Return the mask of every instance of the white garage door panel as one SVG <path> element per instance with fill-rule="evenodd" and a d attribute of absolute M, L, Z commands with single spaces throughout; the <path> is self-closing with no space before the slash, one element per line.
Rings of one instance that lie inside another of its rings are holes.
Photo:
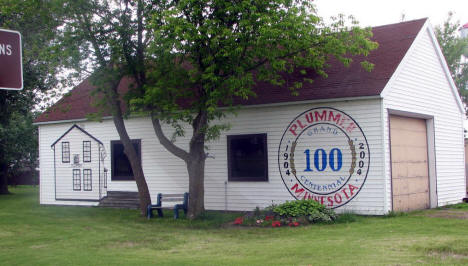
<path fill-rule="evenodd" d="M 393 211 L 407 211 L 419 209 L 429 208 L 429 183 L 428 170 L 427 147 L 427 139 L 426 120 L 420 119 L 390 115 L 390 122 L 391 150 L 392 169 Z"/>

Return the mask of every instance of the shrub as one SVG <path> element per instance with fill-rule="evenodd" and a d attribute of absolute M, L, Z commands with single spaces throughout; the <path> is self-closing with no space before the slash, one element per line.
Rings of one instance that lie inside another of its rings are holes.
<path fill-rule="evenodd" d="M 327 208 L 323 205 L 313 200 L 296 200 L 277 205 L 270 206 L 262 210 L 257 207 L 254 211 L 247 213 L 241 217 L 238 217 L 234 222 L 235 225 L 269 227 L 281 227 L 282 225 L 286 226 L 295 227 L 311 223 L 325 223 L 336 222 L 337 216 L 333 210 Z"/>
<path fill-rule="evenodd" d="M 327 222 L 333 222 L 337 217 L 334 211 L 330 209 L 328 209 L 323 205 L 313 200 L 305 200 L 301 200 L 291 201 L 278 205 L 273 208 L 273 212 L 277 215 L 284 218 L 288 219 L 295 218 L 301 218 L 305 217 L 310 223 Z"/>

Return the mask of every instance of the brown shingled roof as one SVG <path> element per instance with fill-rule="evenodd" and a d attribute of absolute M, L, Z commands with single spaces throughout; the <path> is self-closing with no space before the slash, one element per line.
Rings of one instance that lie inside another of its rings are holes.
<path fill-rule="evenodd" d="M 354 58 L 354 62 L 348 68 L 334 60 L 330 61 L 330 67 L 326 71 L 329 77 L 325 78 L 310 73 L 310 78 L 314 79 L 313 84 L 305 83 L 299 91 L 299 96 L 292 96 L 289 90 L 278 86 L 274 86 L 267 82 L 258 82 L 254 89 L 258 96 L 239 103 L 246 105 L 252 105 L 323 99 L 371 96 L 375 96 L 380 94 L 400 63 L 427 19 L 421 19 L 400 23 L 381 26 L 372 29 L 374 35 L 372 39 L 379 43 L 379 48 L 370 53 L 367 58 L 361 57 Z M 92 106 L 90 93 L 93 89 L 88 80 L 85 80 L 71 91 L 70 95 L 63 98 L 36 119 L 35 122 L 41 122 L 82 119 L 88 114 L 96 112 L 97 108 Z M 358 63 L 364 59 L 376 64 L 371 73 L 363 69 Z M 287 76 L 287 80 L 293 82 L 302 78 L 301 74 L 297 72 Z M 119 86 L 120 90 L 124 90 L 129 86 L 130 80 L 124 78 Z"/>

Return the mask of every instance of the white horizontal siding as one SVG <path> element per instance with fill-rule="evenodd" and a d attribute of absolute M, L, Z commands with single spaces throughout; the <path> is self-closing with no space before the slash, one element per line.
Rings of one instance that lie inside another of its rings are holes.
<path fill-rule="evenodd" d="M 384 214 L 384 188 L 382 142 L 382 129 L 380 124 L 381 112 L 380 99 L 371 99 L 340 102 L 292 105 L 273 107 L 264 107 L 246 108 L 239 111 L 237 116 L 231 115 L 224 121 L 231 125 L 231 130 L 223 133 L 219 139 L 209 144 L 209 157 L 206 162 L 205 199 L 206 208 L 213 210 L 251 210 L 258 206 L 265 207 L 271 204 L 293 199 L 284 185 L 279 172 L 277 163 L 278 149 L 283 132 L 291 121 L 299 114 L 311 108 L 318 107 L 332 107 L 345 112 L 356 120 L 363 130 L 368 140 L 371 156 L 370 168 L 367 180 L 358 196 L 339 210 L 352 211 L 369 214 Z M 126 121 L 126 126 L 131 139 L 141 139 L 142 152 L 142 164 L 153 201 L 158 193 L 178 193 L 188 191 L 188 180 L 186 168 L 184 162 L 168 152 L 160 145 L 152 127 L 151 121 L 147 118 L 132 118 Z M 252 133 L 267 133 L 269 178 L 268 182 L 227 182 L 227 140 L 226 135 L 245 134 Z M 40 141 L 41 157 L 41 183 L 43 189 L 41 194 L 49 194 L 53 185 L 53 176 L 51 170 L 53 161 L 50 146 L 60 135 L 70 127 L 71 123 L 40 125 L 41 137 Z M 120 139 L 111 120 L 105 120 L 101 122 L 84 122 L 78 123 L 88 132 L 103 142 L 108 155 L 105 161 L 105 166 L 110 166 L 110 141 Z M 137 191 L 135 183 L 130 181 L 110 182 L 110 173 L 108 191 Z M 189 138 L 177 138 L 176 144 L 186 150 Z M 41 203 L 54 203 L 50 196 L 41 196 Z M 165 131 L 170 135 L 171 128 L 164 127 Z M 187 130 L 187 136 L 192 131 Z"/>
<path fill-rule="evenodd" d="M 463 129 L 462 123 L 463 115 L 458 107 L 456 99 L 457 95 L 453 94 L 449 81 L 444 72 L 443 63 L 438 56 L 436 48 L 432 40 L 430 29 L 424 29 L 419 35 L 396 77 L 393 83 L 384 92 L 384 127 L 386 155 L 386 174 L 388 178 L 386 195 L 389 208 L 391 210 L 390 159 L 388 121 L 388 109 L 420 114 L 433 117 L 434 125 L 436 170 L 437 182 L 437 202 L 439 206 L 460 202 L 465 195 L 464 160 Z"/>

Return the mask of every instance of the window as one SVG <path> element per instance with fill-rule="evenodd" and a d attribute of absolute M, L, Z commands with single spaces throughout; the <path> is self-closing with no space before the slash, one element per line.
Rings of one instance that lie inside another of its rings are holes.
<path fill-rule="evenodd" d="M 124 152 L 123 144 L 119 141 L 111 141 L 111 180 L 115 181 L 130 180 L 134 180 L 133 172 L 129 161 L 127 157 Z M 137 154 L 141 162 L 141 140 L 132 140 L 132 143 L 136 150 Z"/>
<path fill-rule="evenodd" d="M 267 143 L 266 134 L 251 134 L 249 135 L 237 135 L 227 136 L 228 164 L 228 181 L 268 181 Z"/>
<path fill-rule="evenodd" d="M 92 173 L 91 169 L 84 169 L 83 172 L 83 190 L 86 191 L 92 191 Z"/>
<path fill-rule="evenodd" d="M 76 191 L 80 191 L 81 189 L 81 173 L 80 169 L 73 169 L 73 190 Z"/>
<path fill-rule="evenodd" d="M 83 162 L 91 162 L 91 141 L 83 141 Z"/>
<path fill-rule="evenodd" d="M 62 163 L 70 163 L 70 147 L 69 142 L 62 142 Z"/>

